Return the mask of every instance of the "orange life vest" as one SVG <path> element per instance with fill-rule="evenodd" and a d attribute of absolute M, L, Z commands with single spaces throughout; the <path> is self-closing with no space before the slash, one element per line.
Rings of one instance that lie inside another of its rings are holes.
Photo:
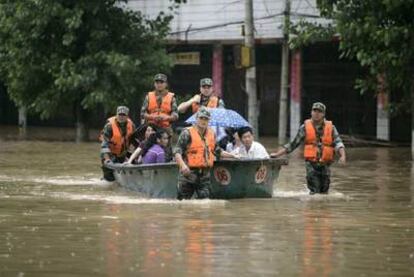
<path fill-rule="evenodd" d="M 217 108 L 219 104 L 219 98 L 216 96 L 211 96 L 209 99 L 209 100 L 206 107 L 209 108 Z M 192 106 L 192 112 L 195 113 L 197 112 L 200 106 L 200 104 L 198 103 L 193 103 Z"/>
<path fill-rule="evenodd" d="M 316 162 L 319 162 L 324 164 L 332 162 L 334 159 L 334 155 L 333 138 L 332 134 L 333 130 L 333 126 L 332 121 L 325 121 L 324 126 L 323 135 L 321 139 L 321 144 L 322 142 L 321 149 L 322 152 L 318 161 L 318 144 L 316 132 L 315 128 L 312 123 L 311 119 L 305 120 L 305 130 L 306 138 L 305 136 L 304 156 L 305 160 Z"/>
<path fill-rule="evenodd" d="M 207 129 L 203 140 L 196 127 L 194 126 L 188 128 L 191 136 L 191 143 L 188 148 L 186 153 L 187 157 L 188 166 L 191 168 L 209 168 L 213 166 L 214 162 L 214 154 L 216 142 L 215 141 L 215 136 L 213 130 L 209 128 Z"/>
<path fill-rule="evenodd" d="M 109 148 L 110 146 L 111 153 L 118 157 L 125 153 L 129 144 L 129 141 L 132 134 L 134 130 L 133 129 L 133 124 L 132 122 L 128 117 L 127 122 L 127 132 L 125 136 L 122 136 L 122 133 L 120 129 L 116 120 L 116 116 L 114 116 L 108 119 L 108 120 L 111 125 L 112 129 L 112 139 L 111 137 Z"/>
<path fill-rule="evenodd" d="M 160 106 L 158 105 L 157 100 L 156 94 L 154 91 L 148 93 L 148 99 L 149 101 L 147 110 L 150 115 L 162 115 L 167 116 L 171 115 L 172 110 L 171 107 L 172 102 L 174 95 L 173 93 L 169 92 L 164 96 L 163 95 L 162 101 Z M 163 128 L 169 127 L 172 124 L 167 120 L 162 121 L 148 120 L 148 122 Z"/>

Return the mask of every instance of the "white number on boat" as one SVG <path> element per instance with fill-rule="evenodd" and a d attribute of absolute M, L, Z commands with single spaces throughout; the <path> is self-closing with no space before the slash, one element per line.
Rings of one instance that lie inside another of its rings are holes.
<path fill-rule="evenodd" d="M 231 181 L 231 175 L 229 171 L 226 168 L 222 167 L 218 167 L 214 169 L 214 176 L 217 182 L 221 184 L 222 185 L 228 185 Z"/>
<path fill-rule="evenodd" d="M 263 165 L 256 171 L 255 178 L 255 182 L 258 184 L 263 183 L 265 180 L 267 176 L 267 167 L 264 165 Z"/>

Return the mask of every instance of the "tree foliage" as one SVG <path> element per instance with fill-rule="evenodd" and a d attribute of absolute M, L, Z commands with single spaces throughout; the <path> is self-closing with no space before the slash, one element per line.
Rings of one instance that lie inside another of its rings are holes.
<path fill-rule="evenodd" d="M 289 47 L 292 49 L 298 49 L 312 44 L 317 42 L 326 41 L 330 41 L 334 37 L 335 33 L 335 27 L 331 24 L 324 24 L 311 22 L 301 19 L 298 23 L 292 24 L 290 28 Z"/>
<path fill-rule="evenodd" d="M 340 42 L 339 46 L 342 57 L 356 60 L 369 71 L 369 76 L 365 79 L 357 81 L 357 86 L 362 92 L 366 90 L 376 90 L 379 75 L 385 76 L 387 90 L 402 90 L 409 92 L 412 85 L 412 72 L 411 68 L 414 54 L 414 0 L 366 0 L 362 1 L 346 0 L 317 0 L 317 4 L 323 18 L 332 20 L 333 25 L 327 27 L 308 23 L 301 23 L 296 26 L 291 44 L 292 47 L 299 47 L 330 36 L 335 34 L 339 36 Z"/>
<path fill-rule="evenodd" d="M 411 65 L 413 61 L 414 53 L 414 19 L 413 15 L 414 7 L 414 0 L 366 0 L 362 1 L 344 0 L 318 0 L 318 4 L 322 15 L 334 19 L 337 31 L 340 35 L 340 49 L 343 57 L 352 58 L 356 58 L 361 65 L 368 68 L 371 78 L 367 81 L 360 81 L 358 86 L 362 88 L 372 87 L 376 82 L 376 77 L 381 74 L 385 76 L 386 82 L 390 89 L 398 89 L 410 92 L 412 79 Z"/>
<path fill-rule="evenodd" d="M 20 106 L 24 106 L 46 118 L 52 115 L 63 106 L 78 105 L 88 111 L 101 104 L 108 109 L 120 104 L 124 104 L 137 99 L 144 90 L 151 83 L 153 74 L 170 69 L 170 62 L 164 47 L 164 40 L 169 30 L 168 26 L 172 16 L 160 12 L 157 18 L 150 20 L 140 13 L 126 9 L 125 1 L 109 0 L 0 0 L 0 77 L 7 86 L 10 97 Z"/>

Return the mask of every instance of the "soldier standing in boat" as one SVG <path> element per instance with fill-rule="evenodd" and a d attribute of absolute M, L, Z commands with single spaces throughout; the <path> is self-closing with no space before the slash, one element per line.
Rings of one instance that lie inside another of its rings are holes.
<path fill-rule="evenodd" d="M 177 102 L 174 93 L 167 90 L 168 84 L 167 75 L 160 73 L 155 75 L 154 80 L 154 86 L 155 90 L 148 93 L 144 100 L 141 110 L 141 124 L 147 123 L 148 124 L 150 123 L 156 126 L 165 129 L 171 137 L 173 133 L 171 124 L 178 119 Z"/>
<path fill-rule="evenodd" d="M 168 135 L 170 136 L 170 140 L 166 149 L 166 161 L 170 161 L 172 158 L 171 139 L 174 133 L 172 127 L 172 123 L 178 120 L 178 116 L 177 103 L 174 94 L 167 89 L 168 85 L 168 80 L 166 74 L 159 73 L 154 76 L 154 86 L 155 90 L 148 93 L 144 100 L 141 110 L 141 123 L 152 124 L 156 127 L 161 128 L 167 131 Z"/>
<path fill-rule="evenodd" d="M 306 120 L 300 127 L 297 134 L 294 139 L 275 153 L 271 153 L 271 157 L 279 157 L 287 153 L 291 153 L 304 141 L 304 154 L 307 184 L 310 194 L 321 193 L 325 194 L 328 193 L 330 182 L 330 166 L 334 159 L 335 152 L 339 153 L 339 162 L 343 164 L 346 162 L 345 148 L 337 130 L 331 121 L 325 119 L 326 108 L 323 103 L 317 102 L 312 105 L 311 118 Z"/>
<path fill-rule="evenodd" d="M 104 179 L 108 181 L 114 181 L 114 176 L 112 170 L 105 167 L 104 164 L 107 164 L 115 162 L 117 163 L 121 163 L 125 162 L 128 151 L 128 148 L 131 141 L 131 137 L 135 130 L 135 126 L 131 119 L 128 117 L 129 111 L 128 107 L 124 106 L 118 106 L 116 115 L 108 119 L 107 122 L 102 131 L 101 138 L 101 157 L 103 174 Z"/>
<path fill-rule="evenodd" d="M 225 108 L 225 105 L 222 99 L 214 95 L 213 87 L 213 80 L 210 78 L 204 78 L 200 80 L 200 93 L 195 95 L 187 101 L 182 103 L 178 106 L 178 112 L 185 113 L 190 107 L 193 114 L 197 112 L 201 105 L 210 108 Z"/>
<path fill-rule="evenodd" d="M 196 198 L 199 199 L 209 198 L 210 192 L 210 170 L 213 166 L 215 157 L 237 158 L 237 156 L 229 153 L 221 149 L 216 142 L 215 134 L 212 129 L 208 127 L 210 116 L 210 112 L 202 106 L 198 111 L 196 117 L 196 124 L 183 130 L 178 139 L 174 152 L 177 164 L 179 167 L 179 177 L 177 189 L 177 196 L 178 200 L 189 199 L 196 193 Z"/>

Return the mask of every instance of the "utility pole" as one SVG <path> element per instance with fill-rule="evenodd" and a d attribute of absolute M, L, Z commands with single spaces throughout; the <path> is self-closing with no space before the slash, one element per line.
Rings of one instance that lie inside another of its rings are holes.
<path fill-rule="evenodd" d="M 289 47 L 288 43 L 289 39 L 290 17 L 290 0 L 285 0 L 284 20 L 283 31 L 282 57 L 281 80 L 280 95 L 279 118 L 278 140 L 280 145 L 285 143 L 287 130 L 287 117 L 288 113 L 287 106 L 288 95 L 289 83 Z"/>
<path fill-rule="evenodd" d="M 249 48 L 250 58 L 250 62 L 249 67 L 246 68 L 245 76 L 246 92 L 248 96 L 248 121 L 252 126 L 257 138 L 258 136 L 258 111 L 257 102 L 256 79 L 255 52 L 254 30 L 253 15 L 253 0 L 245 0 L 245 47 Z"/>

